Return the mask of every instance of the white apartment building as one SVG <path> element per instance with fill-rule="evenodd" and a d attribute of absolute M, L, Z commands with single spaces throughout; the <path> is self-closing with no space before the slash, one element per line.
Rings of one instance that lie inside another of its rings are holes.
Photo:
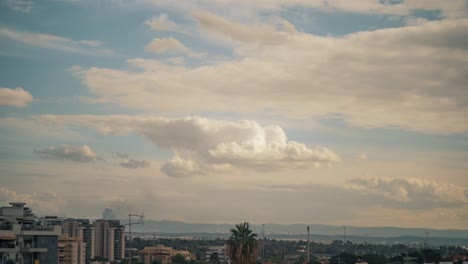
<path fill-rule="evenodd" d="M 227 246 L 225 245 L 223 246 L 214 246 L 208 247 L 206 252 L 205 261 L 208 263 L 210 260 L 213 254 L 217 254 L 218 256 L 219 263 L 224 264 L 229 264 L 231 263 L 227 254 Z"/>

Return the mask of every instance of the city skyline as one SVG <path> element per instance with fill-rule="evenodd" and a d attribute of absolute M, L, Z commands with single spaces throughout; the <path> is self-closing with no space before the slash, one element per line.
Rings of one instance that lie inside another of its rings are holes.
<path fill-rule="evenodd" d="M 106 207 L 122 220 L 130 213 L 144 213 L 146 219 L 183 221 L 193 223 L 237 223 L 247 221 L 254 223 L 314 224 L 468 229 L 468 88 L 468 4 L 465 0 L 443 1 L 350 1 L 328 0 L 294 1 L 173 1 L 9 0 L 0 3 L 0 191 L 0 202 L 20 201 L 39 209 L 38 214 L 63 214 L 71 217 L 98 218 Z"/>

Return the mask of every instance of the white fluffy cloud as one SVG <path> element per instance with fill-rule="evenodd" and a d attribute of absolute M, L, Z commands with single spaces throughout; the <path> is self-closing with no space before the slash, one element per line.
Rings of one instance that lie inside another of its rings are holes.
<path fill-rule="evenodd" d="M 91 162 L 100 158 L 94 153 L 90 147 L 85 145 L 81 146 L 63 145 L 56 147 L 50 147 L 43 149 L 34 149 L 34 153 L 39 155 L 40 157 L 48 159 L 62 159 L 69 160 L 77 162 Z"/>
<path fill-rule="evenodd" d="M 224 33 L 234 38 L 245 40 L 239 49 L 240 59 L 219 61 L 210 65 L 183 67 L 156 60 L 134 59 L 127 61 L 132 66 L 140 69 L 134 71 L 94 67 L 75 71 L 76 74 L 92 93 L 107 102 L 115 102 L 127 107 L 177 114 L 191 112 L 215 111 L 248 113 L 266 111 L 285 116 L 322 118 L 332 116 L 342 118 L 353 125 L 361 127 L 387 127 L 434 133 L 459 133 L 468 131 L 468 92 L 465 88 L 468 74 L 468 42 L 468 19 L 429 22 L 418 26 L 355 33 L 339 38 L 317 36 L 305 33 L 291 33 L 277 32 L 284 40 L 271 45 L 257 45 L 258 41 L 252 34 L 234 32 L 247 30 L 241 25 Z M 213 23 L 211 30 L 223 31 L 226 25 Z M 270 38 L 261 38 L 264 42 Z"/>
<path fill-rule="evenodd" d="M 20 87 L 13 89 L 8 88 L 0 87 L 0 105 L 12 106 L 17 107 L 24 107 L 33 100 L 33 96 L 27 91 Z"/>
<path fill-rule="evenodd" d="M 436 208 L 442 205 L 447 206 L 453 205 L 457 206 L 461 206 L 468 203 L 468 197 L 465 196 L 466 187 L 451 184 L 447 184 L 418 178 L 411 178 L 407 179 L 399 178 L 381 178 L 376 177 L 372 178 L 359 178 L 350 180 L 352 190 L 356 190 L 365 195 L 372 195 L 379 196 L 394 202 L 406 204 L 417 209 L 427 207 L 427 206 Z"/>
<path fill-rule="evenodd" d="M 178 27 L 176 23 L 170 20 L 169 19 L 167 15 L 163 13 L 156 17 L 156 16 L 144 22 L 144 24 L 153 30 L 158 31 L 178 31 Z"/>
<path fill-rule="evenodd" d="M 136 132 L 146 137 L 160 148 L 174 150 L 175 157 L 162 166 L 162 170 L 170 176 L 179 177 L 238 167 L 246 167 L 258 169 L 275 169 L 314 166 L 323 163 L 328 164 L 340 161 L 340 157 L 332 151 L 322 146 L 311 148 L 302 143 L 288 140 L 282 128 L 277 126 L 262 126 L 256 122 L 245 120 L 236 122 L 206 119 L 198 117 L 174 118 L 168 118 L 145 116 L 49 116 L 36 116 L 37 121 L 61 125 L 73 124 L 94 127 L 103 133 L 112 134 L 125 134 L 131 132 Z"/>

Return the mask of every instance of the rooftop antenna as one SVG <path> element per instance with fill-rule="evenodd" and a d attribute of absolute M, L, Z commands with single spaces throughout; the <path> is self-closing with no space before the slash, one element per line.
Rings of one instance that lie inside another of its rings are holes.
<path fill-rule="evenodd" d="M 262 233 L 263 237 L 262 246 L 262 261 L 264 261 L 264 256 L 265 240 L 265 224 L 262 224 Z"/>
<path fill-rule="evenodd" d="M 131 244 L 132 240 L 132 225 L 141 224 L 143 224 L 143 217 L 144 219 L 143 211 L 141 215 L 131 214 L 130 213 L 128 214 L 129 220 L 127 225 L 129 226 L 129 241 Z M 127 263 L 131 264 L 132 262 L 132 248 L 130 248 L 128 249 L 129 253 L 129 262 Z M 140 218 L 135 222 L 132 222 L 132 217 L 136 217 Z"/>

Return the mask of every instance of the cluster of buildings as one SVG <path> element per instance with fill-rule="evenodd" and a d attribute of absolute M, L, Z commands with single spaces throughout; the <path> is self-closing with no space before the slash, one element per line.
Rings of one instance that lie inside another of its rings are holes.
<path fill-rule="evenodd" d="M 180 255 L 184 257 L 185 261 L 194 260 L 196 259 L 196 256 L 192 255 L 189 251 L 185 250 L 178 250 L 162 245 L 156 245 L 154 246 L 146 247 L 142 250 L 138 252 L 139 258 L 142 263 L 147 264 L 152 264 L 154 260 L 164 264 L 172 264 L 172 258 L 177 255 Z M 205 263 L 227 264 L 231 263 L 227 255 L 227 251 L 226 246 L 211 246 L 206 248 Z M 211 260 L 217 260 L 215 261 L 209 261 Z"/>
<path fill-rule="evenodd" d="M 0 207 L 0 264 L 91 264 L 95 256 L 118 262 L 125 258 L 125 227 L 117 220 L 97 220 L 91 223 L 89 219 L 66 219 L 55 216 L 39 218 L 33 214 L 31 209 L 24 203 L 10 203 L 10 206 Z"/>
<path fill-rule="evenodd" d="M 156 245 L 154 246 L 146 247 L 142 250 L 138 252 L 139 257 L 141 261 L 145 264 L 150 264 L 154 261 L 158 261 L 164 264 L 168 264 L 172 263 L 172 257 L 179 255 L 183 256 L 186 261 L 190 260 L 195 258 L 190 252 L 186 250 L 176 250 L 171 247 L 167 247 L 163 245 Z"/>

